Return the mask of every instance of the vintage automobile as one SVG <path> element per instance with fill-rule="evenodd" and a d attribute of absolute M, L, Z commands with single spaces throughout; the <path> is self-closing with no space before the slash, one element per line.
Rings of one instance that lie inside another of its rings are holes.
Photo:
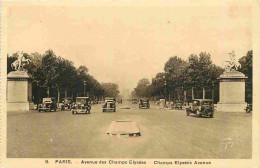
<path fill-rule="evenodd" d="M 252 111 L 252 104 L 247 104 L 246 108 L 245 109 L 246 112 L 249 113 Z"/>
<path fill-rule="evenodd" d="M 166 101 L 165 99 L 160 99 L 158 104 L 160 109 L 167 108 Z"/>
<path fill-rule="evenodd" d="M 139 106 L 139 108 L 148 108 L 149 109 L 150 108 L 149 99 L 140 99 Z"/>
<path fill-rule="evenodd" d="M 138 103 L 138 99 L 132 99 L 132 104 L 137 104 Z"/>
<path fill-rule="evenodd" d="M 183 103 L 181 100 L 176 100 L 173 105 L 173 108 L 176 109 L 182 109 Z"/>
<path fill-rule="evenodd" d="M 111 111 L 116 112 L 116 106 L 115 102 L 116 104 L 116 99 L 115 98 L 111 98 L 107 97 L 109 98 L 105 98 L 105 104 L 101 107 L 103 108 L 103 112 L 107 112 L 105 111 L 110 110 L 110 111 L 113 110 Z"/>
<path fill-rule="evenodd" d="M 196 116 L 200 117 L 205 116 L 209 116 L 207 117 L 213 118 L 214 114 L 214 105 L 212 100 L 208 99 L 194 99 L 196 100 L 192 100 L 191 104 L 186 108 L 186 113 L 188 117 L 190 113 L 194 113 Z"/>
<path fill-rule="evenodd" d="M 122 104 L 123 100 L 121 99 L 117 99 L 117 103 L 120 104 Z"/>
<path fill-rule="evenodd" d="M 72 114 L 77 114 L 81 113 L 86 114 L 90 114 L 91 107 L 89 103 L 90 100 L 89 97 L 76 97 L 76 103 L 74 103 L 74 105 L 72 107 Z"/>
<path fill-rule="evenodd" d="M 43 98 L 42 104 L 39 105 L 38 110 L 39 112 L 46 111 L 44 112 L 49 111 L 53 111 L 51 110 L 56 111 L 57 109 L 57 103 L 56 98 L 52 97 L 46 97 L 48 98 Z"/>
<path fill-rule="evenodd" d="M 71 110 L 71 109 L 73 102 L 72 98 L 68 97 L 69 98 L 63 98 L 62 104 L 63 103 L 61 106 L 61 111 L 67 110 Z"/>

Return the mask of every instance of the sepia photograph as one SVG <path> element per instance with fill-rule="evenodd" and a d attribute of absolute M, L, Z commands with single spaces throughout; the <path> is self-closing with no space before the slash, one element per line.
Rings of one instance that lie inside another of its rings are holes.
<path fill-rule="evenodd" d="M 2 4 L 1 25 L 1 73 L 3 82 L 1 82 L 2 109 L 1 114 L 3 118 L 1 125 L 4 136 L 5 151 L 2 156 L 7 163 L 12 159 L 41 159 L 41 164 L 91 166 L 103 163 L 109 166 L 148 166 L 147 158 L 153 167 L 188 166 L 212 166 L 213 160 L 252 160 L 254 156 L 254 126 L 253 121 L 256 113 L 254 101 L 253 65 L 255 53 L 253 40 L 254 4 L 250 1 L 214 1 L 210 2 L 199 0 L 186 2 L 178 1 L 165 1 L 160 3 L 155 1 L 120 1 L 115 0 L 98 3 L 93 1 L 78 1 L 74 3 L 43 1 L 38 3 L 30 1 L 6 1 Z M 259 148 L 259 135 L 255 146 Z"/>

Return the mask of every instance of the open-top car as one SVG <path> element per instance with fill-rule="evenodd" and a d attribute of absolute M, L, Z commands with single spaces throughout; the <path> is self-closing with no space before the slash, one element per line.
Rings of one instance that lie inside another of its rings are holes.
<path fill-rule="evenodd" d="M 149 99 L 140 99 L 139 106 L 139 108 L 148 108 L 149 110 L 150 106 Z"/>
<path fill-rule="evenodd" d="M 103 112 L 106 112 L 107 110 L 115 112 L 116 110 L 116 106 L 115 102 L 116 104 L 116 99 L 115 98 L 111 98 L 107 97 L 106 99 L 105 97 L 105 104 L 101 107 L 103 108 Z"/>
<path fill-rule="evenodd" d="M 132 104 L 137 104 L 138 103 L 138 99 L 132 99 Z"/>
<path fill-rule="evenodd" d="M 173 105 L 173 108 L 176 109 L 182 109 L 183 103 L 181 100 L 176 100 Z"/>
<path fill-rule="evenodd" d="M 192 100 L 192 102 L 189 106 L 188 108 L 187 106 L 186 113 L 188 117 L 190 113 L 194 113 L 196 116 L 200 117 L 205 116 L 209 116 L 207 117 L 213 118 L 214 114 L 214 105 L 212 100 L 208 99 L 194 99 L 196 100 Z"/>
<path fill-rule="evenodd" d="M 63 98 L 62 104 L 63 103 L 61 106 L 61 111 L 67 110 L 71 110 L 71 109 L 73 102 L 72 98 L 68 97 L 69 98 Z"/>
<path fill-rule="evenodd" d="M 89 103 L 90 100 L 89 97 L 76 97 L 76 103 L 74 103 L 74 105 L 72 107 L 72 114 L 77 114 L 81 113 L 86 114 L 90 114 L 91 107 Z"/>
<path fill-rule="evenodd" d="M 44 112 L 49 111 L 56 111 L 57 107 L 57 103 L 56 98 L 52 97 L 46 97 L 48 98 L 43 98 L 42 104 L 40 105 L 39 105 L 38 110 L 39 112 L 46 111 Z"/>

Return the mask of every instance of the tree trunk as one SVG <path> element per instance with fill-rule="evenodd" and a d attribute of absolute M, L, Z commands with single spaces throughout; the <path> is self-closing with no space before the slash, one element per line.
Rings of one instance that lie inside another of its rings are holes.
<path fill-rule="evenodd" d="M 205 88 L 203 88 L 203 99 L 205 99 Z"/>
<path fill-rule="evenodd" d="M 65 98 L 67 98 L 67 90 L 65 90 Z"/>
<path fill-rule="evenodd" d="M 184 102 L 188 101 L 187 100 L 187 96 L 186 98 L 187 93 L 186 95 L 186 89 L 184 92 Z"/>
<path fill-rule="evenodd" d="M 58 105 L 60 101 L 60 90 L 58 88 Z"/>
<path fill-rule="evenodd" d="M 50 96 L 50 88 L 48 86 L 47 90 L 47 94 L 49 98 Z"/>
<path fill-rule="evenodd" d="M 196 99 L 194 97 L 194 87 L 192 87 L 192 100 Z"/>

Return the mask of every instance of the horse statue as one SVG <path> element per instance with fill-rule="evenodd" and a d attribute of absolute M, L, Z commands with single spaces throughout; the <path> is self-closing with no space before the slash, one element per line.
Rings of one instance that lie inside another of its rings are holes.
<path fill-rule="evenodd" d="M 233 50 L 232 52 L 227 54 L 229 54 L 229 59 L 228 61 L 224 61 L 223 64 L 224 68 L 226 72 L 234 71 L 238 70 L 241 66 L 240 64 L 236 59 L 235 53 Z"/>
<path fill-rule="evenodd" d="M 11 65 L 12 69 L 16 70 L 17 71 L 22 71 L 24 70 L 24 66 L 29 64 L 31 62 L 30 59 L 26 59 L 24 55 L 23 56 L 23 52 L 19 53 L 21 52 L 18 52 L 18 59 L 14 61 Z"/>

